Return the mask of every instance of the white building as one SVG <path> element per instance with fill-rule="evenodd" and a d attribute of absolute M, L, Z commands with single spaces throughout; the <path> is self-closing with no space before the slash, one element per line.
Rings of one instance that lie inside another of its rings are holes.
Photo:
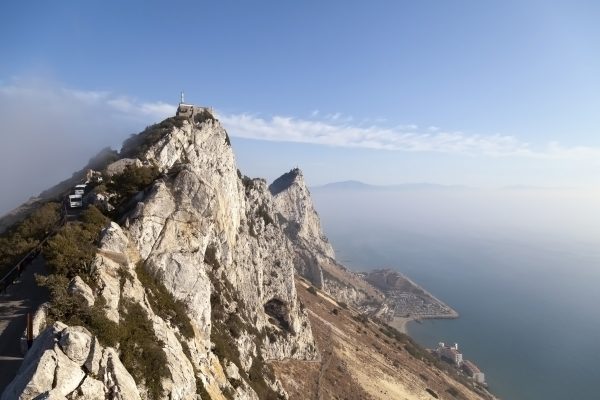
<path fill-rule="evenodd" d="M 475 364 L 468 360 L 465 360 L 463 363 L 462 368 L 468 376 L 472 378 L 475 382 L 480 384 L 485 385 L 485 376 Z"/>
<path fill-rule="evenodd" d="M 439 357 L 448 361 L 454 364 L 458 367 L 462 366 L 463 360 L 463 355 L 459 352 L 457 343 L 451 346 L 444 345 L 446 343 L 440 342 L 436 351 Z"/>

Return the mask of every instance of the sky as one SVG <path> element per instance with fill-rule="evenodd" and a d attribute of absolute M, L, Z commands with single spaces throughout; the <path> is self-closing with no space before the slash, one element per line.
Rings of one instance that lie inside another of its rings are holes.
<path fill-rule="evenodd" d="M 272 179 L 295 166 L 302 168 L 310 185 L 352 179 L 378 184 L 425 182 L 483 187 L 524 186 L 596 188 L 600 186 L 600 42 L 600 3 L 595 1 L 359 1 L 248 2 L 152 1 L 97 2 L 63 1 L 1 2 L 0 35 L 0 185 L 3 189 L 0 213 L 71 174 L 103 146 L 118 147 L 127 136 L 174 113 L 181 89 L 186 91 L 186 102 L 213 107 L 229 132 L 241 169 L 248 175 Z"/>

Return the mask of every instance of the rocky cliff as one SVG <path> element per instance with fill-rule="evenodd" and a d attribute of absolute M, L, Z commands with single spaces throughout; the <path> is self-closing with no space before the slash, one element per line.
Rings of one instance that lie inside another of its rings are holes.
<path fill-rule="evenodd" d="M 79 221 L 67 222 L 47 245 L 50 275 L 40 282 L 50 288 L 51 302 L 41 307 L 35 317 L 36 337 L 12 383 L 4 391 L 0 400 L 61 399 L 150 399 L 219 399 L 252 400 L 297 398 L 336 398 L 337 378 L 348 376 L 347 398 L 389 398 L 379 384 L 401 388 L 402 398 L 424 398 L 428 378 L 440 388 L 449 386 L 460 393 L 452 379 L 436 370 L 423 374 L 418 371 L 430 368 L 412 356 L 418 347 L 407 338 L 371 321 L 347 306 L 375 308 L 383 302 L 383 294 L 336 262 L 333 248 L 324 236 L 301 171 L 294 169 L 268 186 L 264 180 L 245 177 L 237 168 L 228 135 L 209 109 L 185 106 L 177 115 L 149 128 L 126 141 L 116 161 L 97 167 L 104 177 L 86 197 L 111 218 L 111 222 L 97 210 L 79 215 Z M 365 375 L 364 363 L 378 360 L 372 376 Z M 295 278 L 295 271 L 320 288 L 322 292 Z M 410 360 L 412 370 L 403 370 L 397 360 Z M 331 369 L 333 353 L 340 359 L 335 370 Z M 91 242 L 94 248 L 91 258 L 85 258 Z M 367 358 L 354 356 L 360 346 Z M 313 324 L 319 328 L 318 341 L 313 334 Z M 332 389 L 323 397 L 328 378 Z M 381 338 L 378 332 L 385 332 L 391 340 Z M 70 242 L 85 241 L 73 249 Z M 464 398 L 478 398 L 468 391 Z M 319 340 L 326 353 L 317 350 Z"/>
<path fill-rule="evenodd" d="M 94 333 L 78 327 L 68 327 L 58 322 L 46 329 L 28 355 L 17 377 L 5 391 L 2 399 L 31 399 L 43 394 L 66 396 L 70 398 L 91 398 L 90 391 L 125 399 L 142 398 L 195 399 L 198 393 L 209 393 L 212 398 L 256 399 L 261 398 L 286 398 L 285 393 L 264 364 L 265 360 L 291 358 L 313 360 L 319 357 L 306 314 L 297 300 L 294 278 L 294 255 L 292 244 L 277 224 L 272 196 L 263 180 L 247 178 L 238 173 L 233 152 L 226 132 L 214 117 L 200 109 L 188 118 L 178 118 L 142 133 L 125 144 L 121 154 L 130 157 L 132 152 L 141 163 L 158 171 L 157 179 L 121 207 L 113 222 L 103 231 L 90 280 L 79 284 L 81 293 L 90 293 L 89 302 L 101 304 L 101 310 L 109 320 L 122 325 L 135 313 L 141 313 L 162 353 L 160 357 L 165 363 L 158 382 L 140 375 L 134 385 L 131 376 L 119 362 L 120 342 L 113 347 L 96 346 L 91 350 L 89 343 L 95 343 Z M 191 323 L 191 332 L 185 332 L 155 300 L 157 294 L 146 283 L 148 277 L 162 285 L 173 299 L 182 303 Z M 74 350 L 68 344 L 60 345 L 74 328 L 84 343 Z M 98 354 L 105 363 L 103 369 L 90 367 L 84 362 Z M 70 380 L 54 379 L 68 368 Z M 67 356 L 72 351 L 79 352 L 76 362 Z M 109 365 L 119 372 L 116 377 L 107 369 Z M 106 190 L 105 197 L 115 196 Z"/>
<path fill-rule="evenodd" d="M 369 307 L 373 309 L 378 308 L 384 300 L 384 294 L 336 261 L 334 250 L 322 231 L 319 217 L 315 209 L 308 189 L 302 173 L 299 169 L 295 168 L 274 181 L 269 188 L 273 196 L 280 223 L 284 231 L 293 244 L 295 255 L 295 265 L 299 274 L 309 280 L 313 285 L 326 291 L 340 301 L 361 308 Z"/>

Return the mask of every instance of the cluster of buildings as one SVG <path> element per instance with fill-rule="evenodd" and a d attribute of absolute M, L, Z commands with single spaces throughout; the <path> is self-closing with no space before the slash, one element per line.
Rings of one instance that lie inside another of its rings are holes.
<path fill-rule="evenodd" d="M 418 318 L 438 316 L 452 316 L 452 310 L 444 304 L 429 296 L 409 292 L 393 291 L 388 292 L 388 297 L 394 306 L 394 315 L 402 317 L 408 316 Z"/>
<path fill-rule="evenodd" d="M 452 345 L 447 345 L 443 342 L 440 342 L 434 352 L 434 353 L 443 360 L 448 362 L 460 369 L 475 382 L 481 385 L 486 385 L 484 373 L 472 362 L 468 360 L 464 360 L 462 353 L 460 353 L 457 342 Z"/>

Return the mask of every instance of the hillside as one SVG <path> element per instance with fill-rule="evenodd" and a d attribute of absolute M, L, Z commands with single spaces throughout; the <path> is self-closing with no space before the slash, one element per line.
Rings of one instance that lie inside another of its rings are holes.
<path fill-rule="evenodd" d="M 268 187 L 264 180 L 247 178 L 238 170 L 227 132 L 208 108 L 179 105 L 178 114 L 128 139 L 116 157 L 106 160 L 84 175 L 98 177 L 84 196 L 89 206 L 73 219 L 63 219 L 41 250 L 50 273 L 38 282 L 49 289 L 52 299 L 35 314 L 35 339 L 16 376 L 2 394 L 1 400 L 60 399 L 212 399 L 418 399 L 439 398 L 474 399 L 488 396 L 459 379 L 406 336 L 370 316 L 385 304 L 385 294 L 336 261 L 334 251 L 325 237 L 301 172 L 294 169 Z"/>

